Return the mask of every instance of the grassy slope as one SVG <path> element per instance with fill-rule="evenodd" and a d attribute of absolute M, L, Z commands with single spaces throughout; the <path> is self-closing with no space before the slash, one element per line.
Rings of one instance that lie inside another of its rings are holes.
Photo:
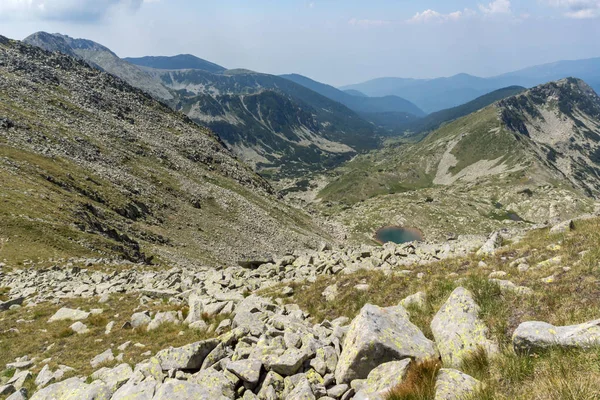
<path fill-rule="evenodd" d="M 511 349 L 511 334 L 521 322 L 534 320 L 545 321 L 555 325 L 577 324 L 598 318 L 600 299 L 598 284 L 600 280 L 600 219 L 576 222 L 576 230 L 568 234 L 550 235 L 547 229 L 532 231 L 520 242 L 508 246 L 493 258 L 486 259 L 487 267 L 478 267 L 479 259 L 474 257 L 444 261 L 426 266 L 413 266 L 408 268 L 414 272 L 408 277 L 395 275 L 387 276 L 377 271 L 363 271 L 348 275 L 319 277 L 314 283 L 306 282 L 293 284 L 295 295 L 286 301 L 299 304 L 301 308 L 309 311 L 315 322 L 340 316 L 355 317 L 364 304 L 369 303 L 384 306 L 395 306 L 405 297 L 419 291 L 427 292 L 428 302 L 424 309 L 411 309 L 411 321 L 420 327 L 427 337 L 433 338 L 429 326 L 434 315 L 455 287 L 462 285 L 471 290 L 481 308 L 481 316 L 490 329 L 490 333 L 500 344 L 502 352 L 498 357 L 485 361 L 475 355 L 461 369 L 484 381 L 489 389 L 477 399 L 527 400 L 534 399 L 597 399 L 600 380 L 600 348 L 586 352 L 563 350 L 554 350 L 540 356 L 517 356 Z M 488 281 L 487 277 L 491 271 L 506 271 L 511 282 L 532 288 L 536 294 L 530 297 L 501 292 L 498 286 Z M 563 257 L 560 265 L 543 267 L 520 274 L 510 263 L 521 257 L 527 257 L 530 266 L 557 256 Z M 324 289 L 335 282 L 339 293 L 335 301 L 327 302 L 321 295 Z M 355 291 L 354 286 L 360 283 L 369 283 L 369 291 Z M 389 397 L 398 400 L 418 399 L 427 400 L 432 397 Z M 551 275 L 555 276 L 554 283 L 545 283 L 541 280 Z M 280 288 L 276 287 L 266 293 L 278 296 Z M 417 273 L 424 273 L 423 280 L 416 279 Z"/>

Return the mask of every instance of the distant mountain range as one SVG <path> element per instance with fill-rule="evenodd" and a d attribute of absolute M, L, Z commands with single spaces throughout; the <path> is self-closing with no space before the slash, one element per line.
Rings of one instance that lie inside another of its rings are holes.
<path fill-rule="evenodd" d="M 342 91 L 353 90 L 371 96 L 383 96 L 394 95 L 407 99 L 428 113 L 457 106 L 463 104 L 492 91 L 509 86 L 522 86 L 528 88 L 551 81 L 571 77 L 576 77 L 585 81 L 596 91 L 600 93 L 600 57 L 582 60 L 570 61 L 563 61 L 531 67 L 505 74 L 489 78 L 482 78 L 466 74 L 459 74 L 451 77 L 431 79 L 380 78 L 357 84 L 340 87 Z"/>
<path fill-rule="evenodd" d="M 178 70 L 181 69 L 197 69 L 215 73 L 221 73 L 227 70 L 226 68 L 208 61 L 204 60 L 192 55 L 187 54 L 183 55 L 178 55 L 170 57 L 162 56 L 149 56 L 138 58 L 124 58 L 123 60 L 135 65 L 156 69 Z"/>

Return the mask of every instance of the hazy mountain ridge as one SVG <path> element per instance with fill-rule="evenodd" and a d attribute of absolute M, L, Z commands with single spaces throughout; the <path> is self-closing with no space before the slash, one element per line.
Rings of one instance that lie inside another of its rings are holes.
<path fill-rule="evenodd" d="M 562 61 L 525 68 L 520 70 L 488 78 L 482 78 L 466 74 L 459 74 L 451 77 L 430 79 L 380 78 L 357 84 L 342 86 L 341 90 L 354 89 L 371 96 L 395 95 L 405 98 L 414 103 L 427 112 L 433 112 L 446 108 L 450 108 L 472 100 L 486 93 L 505 87 L 517 85 L 530 88 L 551 81 L 574 77 L 584 80 L 596 91 L 600 91 L 600 57 L 582 60 Z"/>
<path fill-rule="evenodd" d="M 122 60 L 138 66 L 156 69 L 170 69 L 174 70 L 181 69 L 199 69 L 214 73 L 223 73 L 227 68 L 189 54 L 182 54 L 170 57 L 162 56 L 149 56 L 134 58 L 127 57 Z"/>
<path fill-rule="evenodd" d="M 118 258 L 146 262 L 158 257 L 162 262 L 204 265 L 234 264 L 239 259 L 259 254 L 285 252 L 299 247 L 316 246 L 324 234 L 300 211 L 288 208 L 277 200 L 270 185 L 234 158 L 213 133 L 118 78 L 90 67 L 77 59 L 0 37 L 0 178 L 4 200 L 0 219 L 2 238 L 10 237 L 10 241 L 2 244 L 4 257 L 16 260 L 35 257 L 88 256 Z"/>

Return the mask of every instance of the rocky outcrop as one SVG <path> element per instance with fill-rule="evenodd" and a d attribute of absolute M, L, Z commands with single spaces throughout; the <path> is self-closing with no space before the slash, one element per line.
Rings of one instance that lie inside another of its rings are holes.
<path fill-rule="evenodd" d="M 362 309 L 360 313 L 352 322 L 343 344 L 343 349 L 335 372 L 335 376 L 338 383 L 348 383 L 356 379 L 366 379 L 371 371 L 380 365 L 392 361 L 410 359 L 424 360 L 438 357 L 434 343 L 427 339 L 419 329 L 410 322 L 408 313 L 402 306 L 383 308 L 367 304 Z"/>
<path fill-rule="evenodd" d="M 432 320 L 431 328 L 444 365 L 451 367 L 460 368 L 463 360 L 471 354 L 481 348 L 490 355 L 498 351 L 497 344 L 488 338 L 488 330 L 485 324 L 479 317 L 480 308 L 476 303 L 471 293 L 466 289 L 459 287 L 453 291 L 451 295 Z"/>
<path fill-rule="evenodd" d="M 595 320 L 583 324 L 568 326 L 556 326 L 543 322 L 534 321 L 521 323 L 515 331 L 512 338 L 515 351 L 526 354 L 540 352 L 554 347 L 588 349 L 600 345 L 600 320 Z"/>

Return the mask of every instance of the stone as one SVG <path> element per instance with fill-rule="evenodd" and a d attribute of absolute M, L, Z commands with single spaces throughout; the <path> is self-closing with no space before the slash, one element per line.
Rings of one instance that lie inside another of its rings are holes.
<path fill-rule="evenodd" d="M 206 356 L 220 343 L 218 339 L 209 339 L 177 348 L 168 348 L 157 353 L 156 357 L 164 371 L 171 370 L 199 370 Z"/>
<path fill-rule="evenodd" d="M 260 378 L 262 368 L 262 364 L 260 361 L 248 359 L 249 360 L 244 360 L 236 361 L 228 363 L 226 369 L 235 375 L 243 381 L 251 384 L 252 385 L 256 385 Z"/>
<path fill-rule="evenodd" d="M 600 319 L 581 324 L 568 326 L 554 326 L 548 323 L 535 321 L 525 322 L 519 325 L 515 331 L 512 338 L 513 344 L 515 351 L 522 354 L 526 354 L 540 352 L 553 347 L 588 349 L 600 345 Z"/>
<path fill-rule="evenodd" d="M 404 307 L 404 308 L 413 307 L 419 308 L 421 309 L 425 307 L 427 302 L 427 297 L 425 293 L 423 292 L 419 292 L 414 294 L 407 297 L 400 302 L 400 305 Z"/>
<path fill-rule="evenodd" d="M 389 391 L 403 382 L 408 371 L 411 361 L 409 358 L 401 361 L 395 361 L 383 364 L 372 370 L 369 374 L 366 381 L 362 386 L 359 392 L 355 395 L 354 400 L 386 400 L 386 395 Z"/>
<path fill-rule="evenodd" d="M 103 368 L 95 372 L 91 375 L 93 379 L 103 381 L 113 392 L 117 390 L 126 383 L 132 377 L 133 371 L 131 367 L 127 364 L 121 364 L 111 369 L 109 368 Z"/>
<path fill-rule="evenodd" d="M 193 323 L 203 321 L 202 316 L 204 308 L 203 302 L 203 298 L 199 295 L 193 292 L 188 298 L 188 303 L 189 309 L 188 314 L 184 322 L 188 325 Z"/>
<path fill-rule="evenodd" d="M 496 250 L 502 245 L 503 239 L 499 232 L 493 232 L 481 248 L 476 252 L 477 256 L 489 256 L 494 255 Z"/>
<path fill-rule="evenodd" d="M 52 383 L 56 380 L 54 373 L 51 371 L 49 366 L 45 365 L 40 372 L 36 378 L 34 382 L 36 385 L 38 389 L 40 389 Z"/>
<path fill-rule="evenodd" d="M 13 385 L 9 384 L 1 386 L 0 387 L 0 396 L 6 396 L 15 393 L 16 389 Z"/>
<path fill-rule="evenodd" d="M 28 400 L 28 391 L 24 388 L 22 388 L 17 391 L 13 393 L 13 394 L 6 398 L 6 400 Z"/>
<path fill-rule="evenodd" d="M 209 389 L 198 384 L 190 382 L 178 380 L 172 380 L 165 383 L 157 390 L 153 400 L 187 400 L 191 399 L 230 400 L 230 399 L 224 396 L 212 397 L 211 393 Z"/>
<path fill-rule="evenodd" d="M 569 220 L 558 224 L 554 226 L 550 229 L 550 233 L 553 234 L 562 234 L 570 232 L 570 231 L 575 229 L 575 225 L 573 220 Z"/>
<path fill-rule="evenodd" d="M 87 326 L 81 322 L 79 321 L 78 321 L 73 324 L 70 327 L 75 333 L 80 334 L 84 334 L 89 333 L 89 330 Z"/>
<path fill-rule="evenodd" d="M 197 384 L 206 389 L 212 397 L 210 398 L 218 398 L 221 396 L 228 398 L 234 398 L 234 394 L 236 383 L 227 377 L 224 372 L 216 370 L 212 368 L 208 368 L 199 372 L 191 377 L 189 381 Z"/>
<path fill-rule="evenodd" d="M 81 310 L 77 310 L 68 308 L 61 308 L 49 319 L 48 323 L 59 321 L 69 320 L 74 321 L 79 321 L 87 319 L 89 317 L 90 313 Z"/>
<path fill-rule="evenodd" d="M 91 400 L 101 400 L 110 399 L 112 395 L 112 391 L 103 383 L 98 381 L 94 382 L 90 385 L 85 384 L 81 379 L 74 377 L 58 383 L 53 384 L 35 393 L 31 399 L 32 400 L 60 400 L 64 399 Z"/>
<path fill-rule="evenodd" d="M 175 324 L 179 324 L 176 312 L 170 311 L 168 312 L 158 312 L 155 316 L 153 320 L 149 323 L 147 327 L 147 331 L 157 330 L 161 325 L 168 323 Z"/>
<path fill-rule="evenodd" d="M 33 379 L 33 375 L 30 371 L 24 370 L 26 371 L 21 371 L 16 373 L 7 383 L 13 386 L 17 390 L 21 389 L 26 383 L 28 381 Z"/>
<path fill-rule="evenodd" d="M 307 379 L 303 379 L 286 398 L 286 400 L 316 400 L 315 394 L 314 395 L 310 384 Z"/>
<path fill-rule="evenodd" d="M 203 320 L 200 320 L 189 324 L 188 328 L 200 331 L 204 331 L 208 330 L 209 327 L 207 323 Z"/>
<path fill-rule="evenodd" d="M 133 328 L 138 328 L 149 324 L 152 320 L 148 312 L 137 312 L 132 315 L 130 319 L 130 323 Z"/>
<path fill-rule="evenodd" d="M 102 364 L 108 363 L 114 361 L 114 356 L 112 350 L 113 349 L 109 349 L 104 352 L 98 355 L 92 359 L 90 363 L 92 367 L 92 368 L 96 368 Z"/>
<path fill-rule="evenodd" d="M 435 400 L 462 400 L 475 394 L 482 386 L 481 382 L 472 377 L 454 369 L 441 369 L 438 374 L 435 387 L 436 392 L 435 396 Z"/>
<path fill-rule="evenodd" d="M 467 289 L 460 287 L 454 290 L 446 302 L 434 317 L 431 323 L 431 328 L 444 365 L 457 368 L 461 366 L 463 359 L 480 348 L 484 349 L 489 356 L 498 352 L 497 344 L 487 338 L 488 330 L 485 324 L 479 317 L 480 308 L 475 302 L 471 293 Z"/>
<path fill-rule="evenodd" d="M 105 335 L 109 335 L 114 327 L 115 323 L 113 320 L 106 325 L 105 331 Z"/>
<path fill-rule="evenodd" d="M 504 280 L 490 279 L 490 282 L 496 283 L 500 288 L 501 292 L 505 293 L 507 292 L 514 293 L 520 295 L 526 296 L 533 295 L 534 291 L 530 288 L 523 286 L 518 286 L 511 282 L 512 281 Z"/>
<path fill-rule="evenodd" d="M 151 379 L 148 379 L 138 383 L 128 383 L 120 387 L 112 396 L 111 400 L 152 400 L 154 396 L 157 385 L 157 382 Z"/>
<path fill-rule="evenodd" d="M 268 369 L 277 373 L 285 377 L 293 375 L 299 371 L 304 362 L 308 360 L 310 356 L 305 349 L 299 349 L 293 348 L 285 351 L 282 355 L 275 358 L 270 361 L 267 366 Z"/>
<path fill-rule="evenodd" d="M 338 289 L 337 284 L 333 284 L 325 288 L 326 289 L 322 292 L 322 296 L 326 298 L 324 299 L 329 302 L 330 302 L 334 301 L 337 296 L 338 292 Z"/>
<path fill-rule="evenodd" d="M 382 364 L 392 361 L 397 361 L 408 358 L 420 360 L 424 360 L 439 357 L 434 343 L 425 337 L 421 331 L 410 322 L 408 312 L 402 306 L 383 308 L 368 304 L 361 309 L 359 314 L 352 322 L 343 344 L 343 350 L 339 358 L 335 373 L 335 377 L 338 384 L 351 382 L 356 379 L 365 379 L 372 370 Z"/>

